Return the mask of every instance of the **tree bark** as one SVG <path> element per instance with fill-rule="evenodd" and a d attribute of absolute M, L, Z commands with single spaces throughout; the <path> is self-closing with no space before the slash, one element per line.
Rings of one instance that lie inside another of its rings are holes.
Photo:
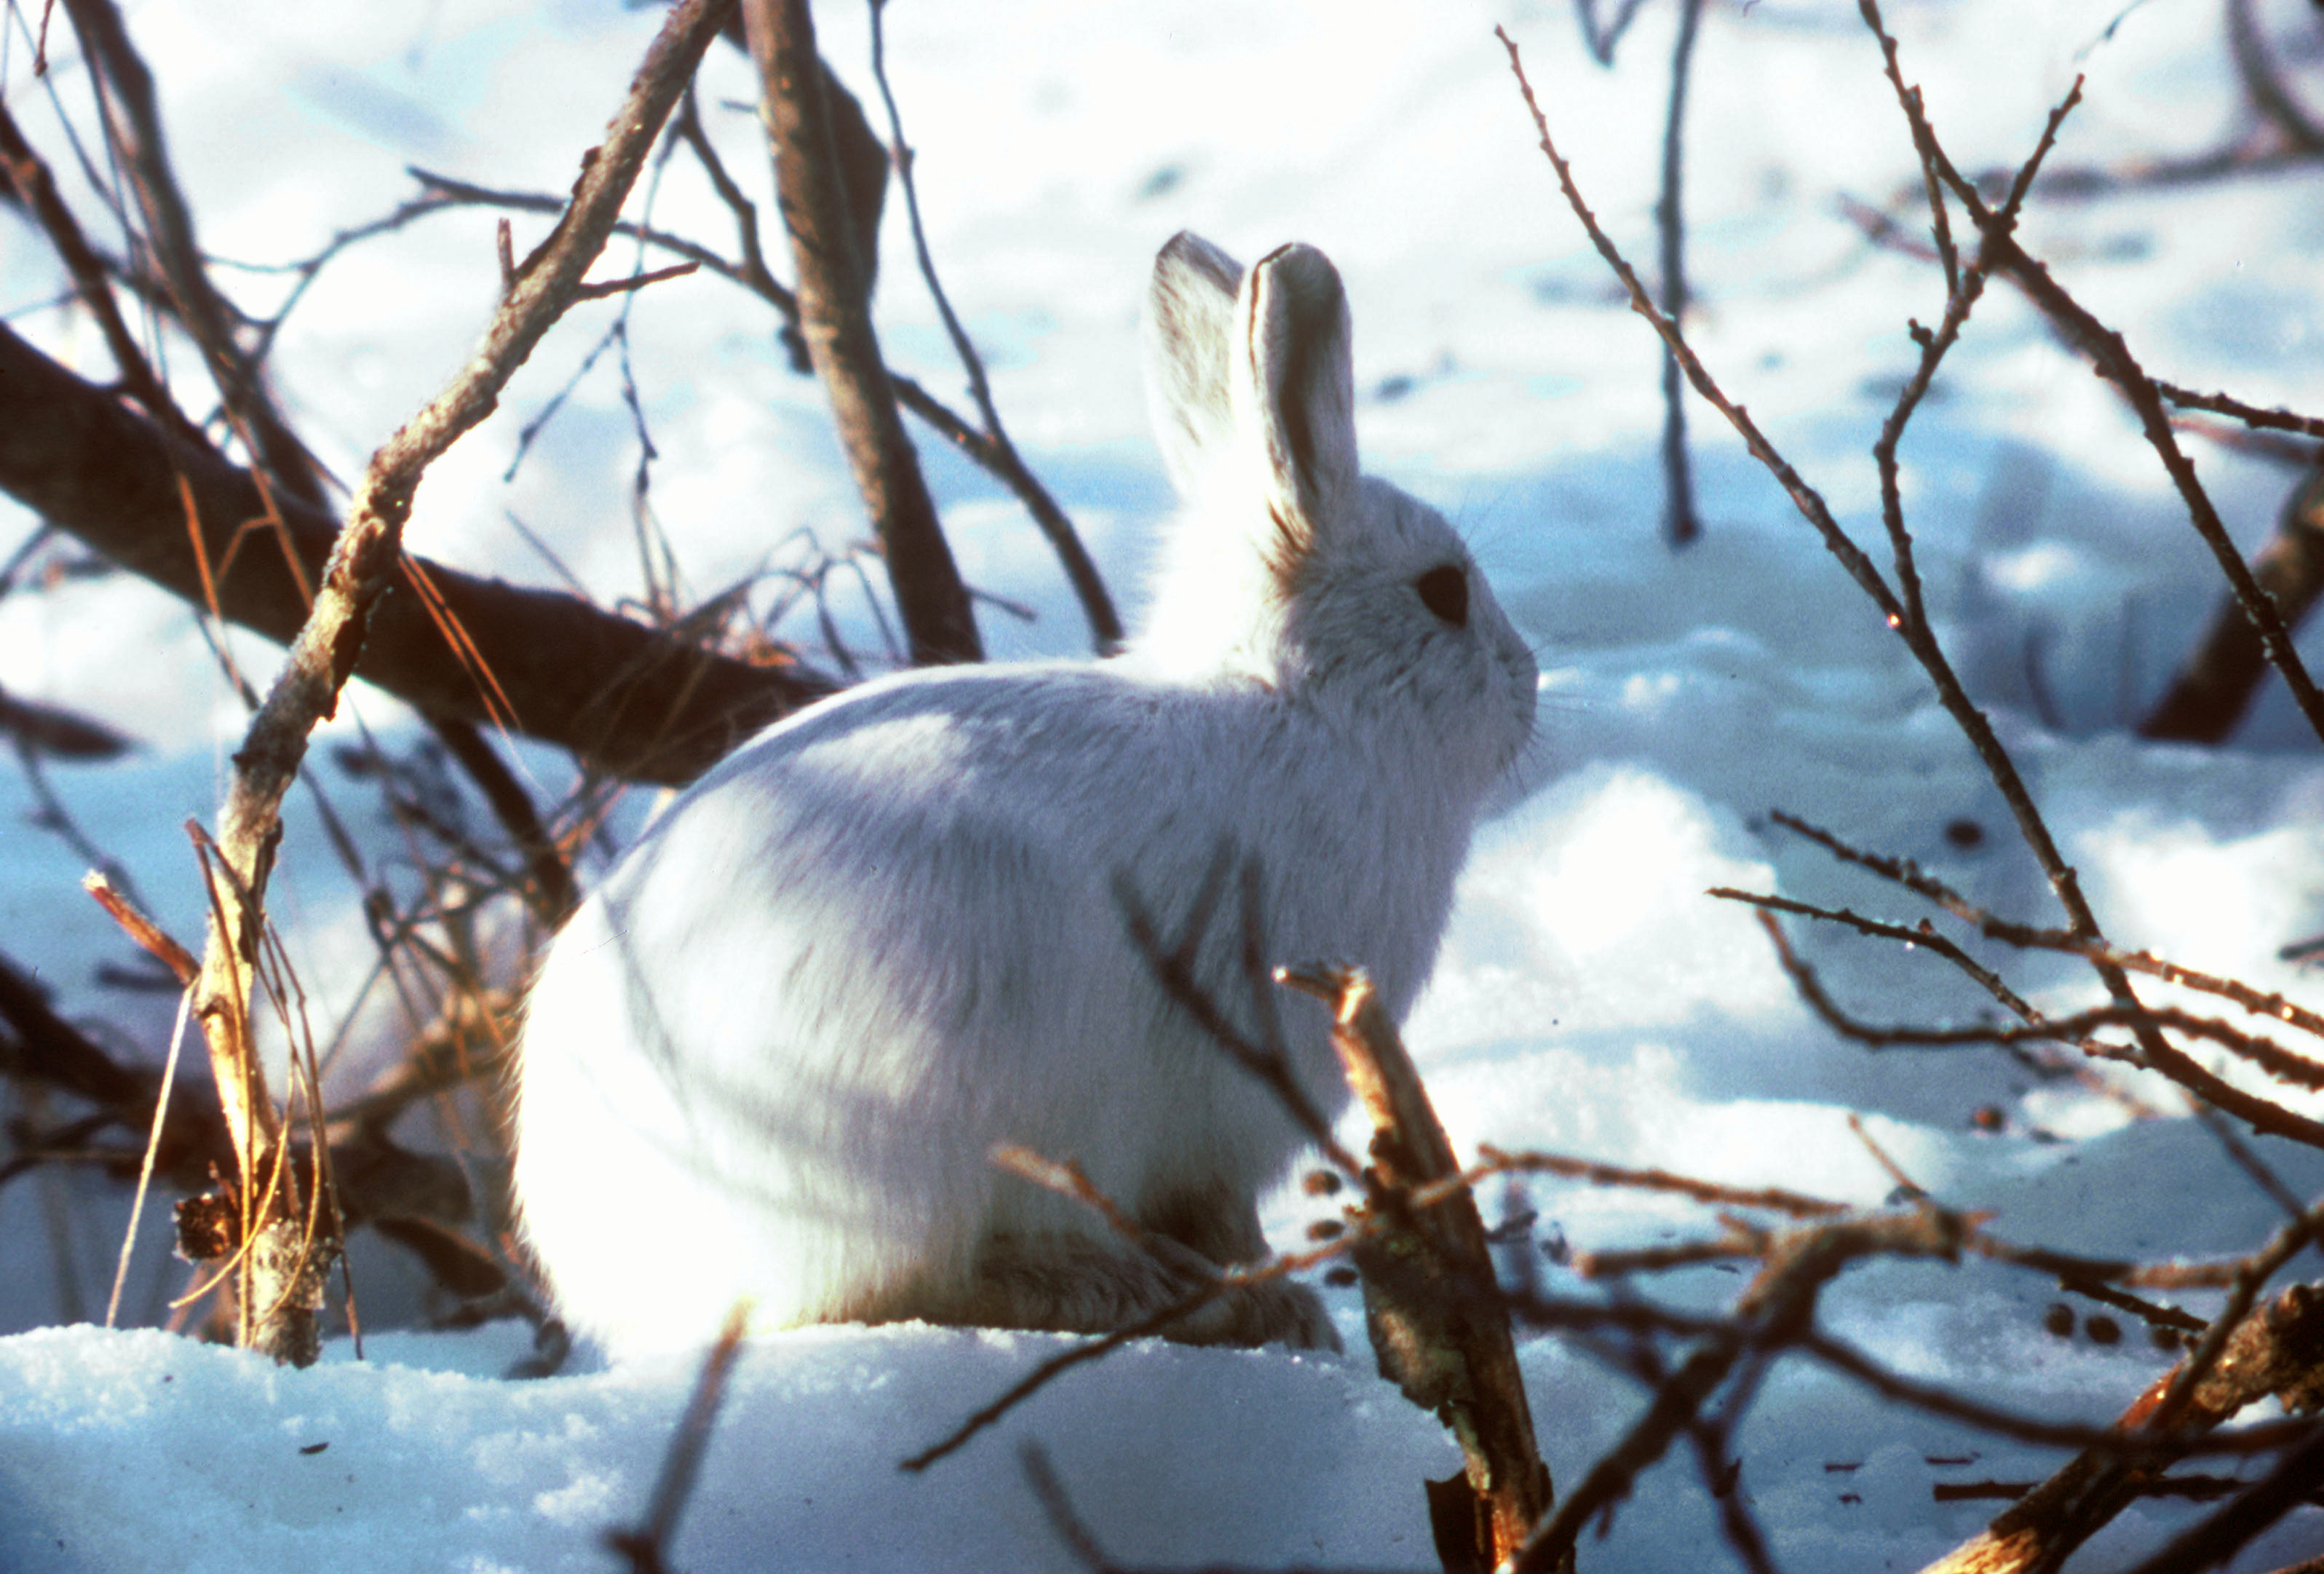
<path fill-rule="evenodd" d="M 1463 1475 L 1425 1484 L 1439 1556 L 1447 1570 L 1499 1569 L 1515 1556 L 1555 1501 L 1550 1475 L 1541 1458 L 1506 1307 L 1500 1302 L 1484 1227 L 1472 1192 L 1460 1182 L 1462 1170 L 1394 1025 L 1361 971 L 1287 975 L 1285 981 L 1327 999 L 1334 1009 L 1333 1040 L 1349 1082 L 1374 1125 L 1370 1176 L 1378 1206 L 1403 1210 L 1396 1224 L 1353 1249 L 1363 1286 L 1368 1327 L 1379 1368 L 1416 1404 L 1434 1413 L 1452 1430 L 1464 1456 Z M 1443 1199 L 1424 1208 L 1410 1206 L 1416 1192 L 1451 1188 Z M 1570 1554 L 1555 1565 L 1570 1571 Z"/>

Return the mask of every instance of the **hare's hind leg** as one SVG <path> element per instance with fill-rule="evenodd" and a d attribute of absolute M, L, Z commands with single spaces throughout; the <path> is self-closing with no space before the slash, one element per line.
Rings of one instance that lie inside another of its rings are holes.
<path fill-rule="evenodd" d="M 1216 1271 L 1215 1263 L 1167 1236 L 1154 1236 L 1151 1251 L 1064 1232 L 999 1235 L 987 1238 L 970 1282 L 939 1305 L 898 1309 L 894 1314 L 951 1323 L 1105 1334 L 1139 1323 L 1197 1293 Z M 1163 1338 L 1187 1344 L 1252 1346 L 1278 1343 L 1303 1348 L 1340 1348 L 1336 1330 L 1312 1290 L 1279 1280 L 1231 1290 L 1190 1314 L 1156 1330 Z"/>
<path fill-rule="evenodd" d="M 1202 1318 L 1189 1319 L 1189 1332 L 1167 1334 L 1185 1342 L 1255 1345 L 1278 1343 L 1299 1348 L 1342 1349 L 1337 1330 L 1313 1290 L 1286 1279 L 1277 1279 L 1242 1288 L 1208 1308 Z M 1181 1245 L 1204 1264 L 1246 1266 L 1264 1262 L 1269 1254 L 1254 1202 L 1220 1183 L 1166 1193 L 1141 1210 L 1141 1220 L 1167 1244 Z"/>

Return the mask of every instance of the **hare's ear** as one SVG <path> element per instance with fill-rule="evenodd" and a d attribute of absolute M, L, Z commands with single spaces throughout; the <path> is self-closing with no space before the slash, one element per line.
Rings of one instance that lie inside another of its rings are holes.
<path fill-rule="evenodd" d="M 1233 420 L 1228 379 L 1228 360 L 1242 268 L 1223 252 L 1191 232 L 1180 232 L 1163 247 L 1155 264 L 1145 327 L 1146 375 L 1157 439 L 1167 469 L 1181 495 L 1192 501 L 1201 487 L 1201 477 L 1231 449 Z"/>
<path fill-rule="evenodd" d="M 1305 549 L 1306 535 L 1338 514 L 1360 477 L 1354 429 L 1351 325 L 1344 291 L 1337 271 L 1321 251 L 1293 244 L 1272 253 L 1253 267 L 1239 298 L 1239 333 L 1229 371 L 1236 420 L 1258 451 L 1268 509 L 1294 553 Z"/>

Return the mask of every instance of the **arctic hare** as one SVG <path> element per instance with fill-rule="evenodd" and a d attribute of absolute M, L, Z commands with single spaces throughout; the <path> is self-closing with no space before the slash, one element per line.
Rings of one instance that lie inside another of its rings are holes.
<path fill-rule="evenodd" d="M 1177 1301 L 1195 1281 L 1182 1250 L 1222 1264 L 1265 1256 L 1254 1199 L 1284 1174 L 1304 1140 L 1276 1098 L 1167 998 L 1125 929 L 1123 890 L 1175 933 L 1223 847 L 1259 870 L 1268 958 L 1360 961 L 1399 1018 L 1429 973 L 1476 815 L 1531 733 L 1536 668 L 1454 532 L 1436 512 L 1358 469 L 1348 315 L 1340 277 L 1322 253 L 1290 245 L 1249 272 L 1194 235 L 1179 235 L 1157 259 L 1147 334 L 1148 375 L 1163 453 L 1184 500 L 1147 629 L 1119 659 L 911 671 L 865 684 L 785 719 L 738 750 L 669 807 L 554 941 L 532 991 L 522 1050 L 516 1178 L 526 1235 L 566 1319 L 618 1355 L 701 1342 L 746 1298 L 757 1329 L 820 1321 L 904 1319 L 1087 1331 L 1115 1327 Z M 1336 1344 L 1311 1292 L 1273 1283 L 1220 1302 L 1172 1331 L 1194 1342 Z M 1088 1209 L 994 1166 L 998 1143 L 1079 1162 L 1094 1185 L 1164 1239 L 1160 1255 L 1133 1247 Z M 1284 1012 L 1294 1074 L 1317 1106 L 1336 1112 L 1347 1097 L 1319 1011 Z M 1231 917 L 1213 921 L 1194 967 L 1214 1000 L 1239 1019 L 1253 1009 Z"/>

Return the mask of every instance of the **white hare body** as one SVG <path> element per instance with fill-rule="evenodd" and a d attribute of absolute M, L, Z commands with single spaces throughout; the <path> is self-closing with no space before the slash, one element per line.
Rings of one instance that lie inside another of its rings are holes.
<path fill-rule="evenodd" d="M 1534 665 L 1447 526 L 1421 504 L 1355 473 L 1343 311 L 1328 263 L 1302 247 L 1276 254 L 1239 292 L 1218 253 L 1182 236 L 1157 270 L 1158 384 L 1181 486 L 1199 495 L 1146 641 L 1115 661 L 919 671 L 867 684 L 785 720 L 729 757 L 668 809 L 557 939 L 535 984 L 522 1051 L 517 1180 L 527 1236 L 569 1322 L 620 1352 L 700 1342 L 744 1298 L 758 1327 L 900 1318 L 1093 1329 L 1139 1317 L 1185 1292 L 1189 1280 L 1125 1243 L 1089 1209 L 994 1166 L 996 1143 L 1078 1162 L 1099 1190 L 1172 1242 L 1215 1263 L 1261 1256 L 1254 1198 L 1286 1171 L 1304 1139 L 1277 1100 L 1167 996 L 1125 922 L 1125 891 L 1175 940 L 1224 848 L 1257 869 L 1267 958 L 1361 961 L 1397 1016 L 1426 980 L 1478 808 L 1530 729 Z M 1220 325 L 1268 322 L 1265 269 L 1282 259 L 1275 282 L 1329 309 L 1296 380 L 1277 379 L 1276 426 L 1303 426 L 1272 458 L 1235 392 Z M 1184 1338 L 1328 1341 L 1313 1301 L 1284 1290 L 1214 1310 Z M 1254 1027 L 1236 884 L 1227 884 L 1195 957 L 1197 977 L 1231 1020 Z M 1281 1013 L 1296 1077 L 1327 1112 L 1345 1100 L 1319 1011 Z"/>

